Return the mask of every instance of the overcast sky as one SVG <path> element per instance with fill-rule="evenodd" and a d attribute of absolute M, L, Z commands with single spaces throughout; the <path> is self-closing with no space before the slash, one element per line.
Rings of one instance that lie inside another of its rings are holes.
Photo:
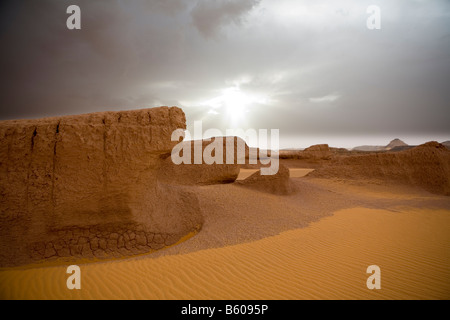
<path fill-rule="evenodd" d="M 224 131 L 228 128 L 280 129 L 281 147 L 304 147 L 316 143 L 347 147 L 363 144 L 385 144 L 397 137 L 412 145 L 429 140 L 450 140 L 450 1 L 388 0 L 329 1 L 321 0 L 94 0 L 40 0 L 20 1 L 1 1 L 0 8 L 0 82 L 0 119 L 31 118 L 102 111 L 115 111 L 168 105 L 182 107 L 186 114 L 190 129 L 194 120 L 202 120 L 204 129 L 214 127 Z M 81 7 L 81 30 L 68 30 L 66 9 L 71 3 Z M 378 5 L 381 10 L 381 30 L 369 30 L 366 26 L 368 5 Z"/>

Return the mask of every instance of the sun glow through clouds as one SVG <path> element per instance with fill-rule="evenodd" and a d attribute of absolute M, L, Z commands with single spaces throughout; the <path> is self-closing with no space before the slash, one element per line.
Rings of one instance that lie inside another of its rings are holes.
<path fill-rule="evenodd" d="M 250 112 L 251 108 L 258 104 L 265 104 L 268 98 L 262 95 L 245 92 L 241 90 L 238 86 L 234 86 L 222 90 L 219 96 L 210 100 L 201 103 L 209 108 L 208 114 L 215 115 L 222 115 L 229 125 L 233 127 L 241 125 L 245 122 L 248 113 Z"/>
<path fill-rule="evenodd" d="M 237 88 L 229 88 L 224 90 L 223 97 L 224 106 L 227 116 L 231 121 L 233 125 L 237 124 L 239 121 L 245 119 L 245 115 L 248 111 L 248 108 L 252 101 L 252 99 L 247 95 L 243 93 Z"/>

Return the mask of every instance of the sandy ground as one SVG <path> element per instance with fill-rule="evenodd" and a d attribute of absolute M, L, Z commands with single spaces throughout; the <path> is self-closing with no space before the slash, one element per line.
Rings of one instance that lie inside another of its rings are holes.
<path fill-rule="evenodd" d="M 296 168 L 291 168 L 290 171 L 290 176 L 291 178 L 295 178 L 302 177 L 313 171 L 314 169 Z"/>
<path fill-rule="evenodd" d="M 236 180 L 243 180 L 250 176 L 254 173 L 260 170 L 258 169 L 241 169 L 239 174 Z"/>
<path fill-rule="evenodd" d="M 69 291 L 66 287 L 66 266 L 44 266 L 29 268 L 0 270 L 0 298 L 5 299 L 408 299 L 450 299 L 450 201 L 448 197 L 434 195 L 416 188 L 371 184 L 351 183 L 338 180 L 292 177 L 302 175 L 301 170 L 290 173 L 297 192 L 289 196 L 279 196 L 243 188 L 233 184 L 225 185 L 201 186 L 197 191 L 205 217 L 205 224 L 199 234 L 176 246 L 151 254 L 130 259 L 80 265 L 82 272 L 82 290 Z M 371 291 L 366 288 L 366 268 L 373 264 L 380 266 L 382 290 Z"/>
<path fill-rule="evenodd" d="M 295 178 L 302 177 L 306 175 L 310 172 L 314 170 L 315 169 L 301 168 L 290 168 L 290 176 L 291 178 Z M 243 180 L 247 178 L 254 173 L 260 170 L 258 169 L 241 169 L 238 177 L 237 180 Z"/>

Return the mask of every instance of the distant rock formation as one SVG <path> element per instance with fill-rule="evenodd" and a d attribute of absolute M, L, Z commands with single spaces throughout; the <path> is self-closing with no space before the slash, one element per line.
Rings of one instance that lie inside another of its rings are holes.
<path fill-rule="evenodd" d="M 449 149 L 450 149 L 450 141 L 445 141 L 441 143 L 441 144 L 445 146 Z"/>
<path fill-rule="evenodd" d="M 331 158 L 332 153 L 328 145 L 329 144 L 320 144 L 318 145 L 314 145 L 308 148 L 307 148 L 301 152 L 301 157 L 305 159 L 321 159 L 326 160 Z"/>
<path fill-rule="evenodd" d="M 280 195 L 286 195 L 291 194 L 294 190 L 290 182 L 289 168 L 280 163 L 278 173 L 274 175 L 261 175 L 260 171 L 255 172 L 255 173 L 243 180 L 237 181 L 235 183 L 241 186 L 246 187 L 260 191 Z"/>
<path fill-rule="evenodd" d="M 388 145 L 384 146 L 372 146 L 368 145 L 358 146 L 352 149 L 352 151 L 361 151 L 370 152 L 387 151 L 392 150 L 394 149 L 399 151 L 404 149 L 409 146 L 401 140 L 399 139 L 393 139 Z"/>
<path fill-rule="evenodd" d="M 302 150 L 292 149 L 282 149 L 284 150 L 279 150 L 279 158 L 282 159 L 299 159 L 299 158 L 301 154 Z"/>
<path fill-rule="evenodd" d="M 290 149 L 284 150 L 280 150 L 279 155 L 280 159 L 299 159 L 313 161 L 324 160 L 328 160 L 336 153 L 338 149 L 334 148 L 334 151 L 331 150 L 327 144 L 321 144 L 317 145 L 313 145 L 303 150 L 294 150 L 296 149 L 288 150 Z"/>
<path fill-rule="evenodd" d="M 393 139 L 385 148 L 386 150 L 390 150 L 394 148 L 401 147 L 409 146 L 401 140 L 399 139 Z"/>
<path fill-rule="evenodd" d="M 308 174 L 309 177 L 335 178 L 354 180 L 362 179 L 367 180 L 375 179 L 382 181 L 388 181 L 407 184 L 421 187 L 433 193 L 446 195 L 450 195 L 450 151 L 444 146 L 436 142 L 430 142 L 404 151 L 372 154 L 354 155 L 337 158 L 326 165 Z"/>
<path fill-rule="evenodd" d="M 365 145 L 361 145 L 363 146 L 358 146 L 353 148 L 352 151 L 370 152 L 386 151 L 384 146 L 377 146 Z"/>
<path fill-rule="evenodd" d="M 55 257 L 71 257 L 96 258 L 124 256 L 152 251 L 175 243 L 188 234 L 195 232 L 201 227 L 203 220 L 197 199 L 188 189 L 176 183 L 176 176 L 158 182 L 159 171 L 165 164 L 161 156 L 167 154 L 177 142 L 171 142 L 171 133 L 178 128 L 185 129 L 185 115 L 181 109 L 174 107 L 157 108 L 118 112 L 107 112 L 32 120 L 0 121 L 0 266 L 12 266 Z"/>
<path fill-rule="evenodd" d="M 332 154 L 335 155 L 347 155 L 351 154 L 351 151 L 345 148 L 337 148 L 331 147 L 329 148 Z"/>

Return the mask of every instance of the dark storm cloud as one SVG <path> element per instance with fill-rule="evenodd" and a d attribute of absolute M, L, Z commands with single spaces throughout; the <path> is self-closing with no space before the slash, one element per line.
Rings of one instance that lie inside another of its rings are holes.
<path fill-rule="evenodd" d="M 217 1 L 199 0 L 192 11 L 193 24 L 201 33 L 207 37 L 213 36 L 217 32 L 219 31 L 221 27 L 229 24 L 234 23 L 239 25 L 242 21 L 244 15 L 255 6 L 259 3 L 259 0 L 221 0 Z"/>
<path fill-rule="evenodd" d="M 2 1 L 0 13 L 0 39 L 3 47 L 0 53 L 0 119 L 6 119 L 152 107 L 162 105 L 177 105 L 183 107 L 190 121 L 202 119 L 205 127 L 217 127 L 223 130 L 234 125 L 246 128 L 279 128 L 282 136 L 307 135 L 414 135 L 450 134 L 449 120 L 450 80 L 450 3 L 446 1 L 374 1 L 276 0 L 246 1 L 228 0 L 214 1 L 76 0 Z M 69 31 L 66 27 L 66 7 L 72 4 L 80 5 L 82 13 L 82 31 Z M 366 8 L 372 4 L 380 5 L 382 15 L 382 30 L 371 31 L 366 28 Z"/>
<path fill-rule="evenodd" d="M 99 110 L 135 107 L 135 103 L 142 101 L 152 102 L 157 94 L 149 90 L 142 90 L 145 81 L 149 83 L 160 76 L 164 68 L 179 50 L 181 25 L 175 21 L 174 15 L 185 7 L 176 1 L 169 1 L 172 5 L 157 2 L 135 1 L 133 6 L 127 6 L 123 1 L 46 1 L 15 1 L 9 9 L 8 23 L 13 24 L 8 33 L 2 33 L 3 48 L 2 53 L 2 87 L 7 89 L 2 92 L 2 117 L 33 116 L 52 114 L 85 112 Z M 69 4 L 78 4 L 82 11 L 82 30 L 78 32 L 66 30 L 66 9 Z"/>

